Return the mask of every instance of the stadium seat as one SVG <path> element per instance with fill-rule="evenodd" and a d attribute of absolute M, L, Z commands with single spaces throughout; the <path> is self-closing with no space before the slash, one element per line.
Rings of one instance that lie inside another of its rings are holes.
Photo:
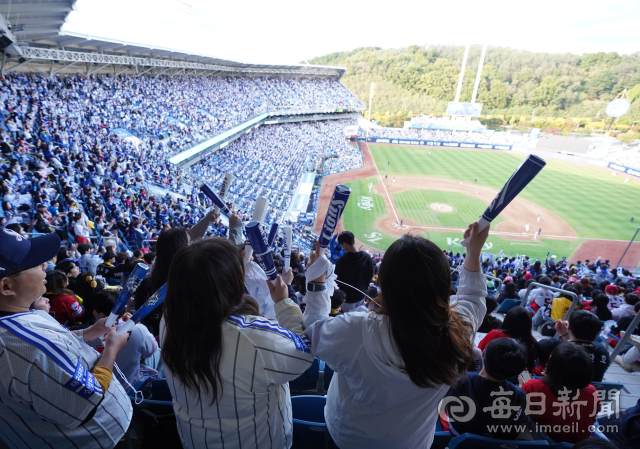
<path fill-rule="evenodd" d="M 155 449 L 159 447 L 181 447 L 181 443 L 179 435 L 177 431 L 175 414 L 174 414 L 171 395 L 167 384 L 166 379 L 159 379 L 149 382 L 146 378 L 145 381 L 137 383 L 135 387 L 142 389 L 145 397 L 140 403 L 136 403 L 135 397 L 131 393 L 129 394 L 133 407 L 133 420 L 139 423 L 142 427 L 143 432 L 142 437 L 141 449 Z"/>
<path fill-rule="evenodd" d="M 326 404 L 326 396 L 303 395 L 291 397 L 293 425 L 293 449 L 323 449 L 325 444 L 325 431 L 326 427 L 324 415 L 324 408 Z"/>
<path fill-rule="evenodd" d="M 451 440 L 451 432 L 442 430 L 442 427 L 440 423 L 439 418 L 436 422 L 436 430 L 434 434 L 434 439 L 431 445 L 430 449 L 443 449 L 447 448 Z"/>
<path fill-rule="evenodd" d="M 520 299 L 505 299 L 497 310 L 496 312 L 499 313 L 504 314 L 508 313 L 511 309 L 519 305 L 520 305 L 521 301 Z"/>
<path fill-rule="evenodd" d="M 300 376 L 294 380 L 289 382 L 289 386 L 290 390 L 296 390 L 303 391 L 316 390 L 318 382 L 319 376 L 319 371 L 320 363 L 319 359 L 315 358 L 311 366 Z"/>
<path fill-rule="evenodd" d="M 511 449 L 515 449 L 535 447 L 548 447 L 549 445 L 547 441 L 526 441 L 506 440 L 470 434 L 463 434 L 451 440 L 448 446 L 449 449 L 494 449 L 498 448 Z"/>

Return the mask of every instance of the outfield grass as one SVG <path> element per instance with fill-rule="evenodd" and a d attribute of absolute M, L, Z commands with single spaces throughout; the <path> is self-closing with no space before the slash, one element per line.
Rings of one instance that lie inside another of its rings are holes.
<path fill-rule="evenodd" d="M 550 210 L 565 220 L 576 232 L 579 237 L 621 240 L 629 240 L 637 228 L 637 222 L 631 225 L 630 216 L 640 220 L 640 184 L 632 181 L 624 183 L 624 174 L 619 173 L 615 177 L 603 170 L 580 165 L 549 160 L 546 166 L 521 194 L 525 198 Z M 369 145 L 381 175 L 420 175 L 464 180 L 470 182 L 477 179 L 480 184 L 500 189 L 524 158 L 522 154 L 504 151 L 487 152 L 456 150 L 436 148 Z M 424 202 L 417 207 L 422 210 Z"/>
<path fill-rule="evenodd" d="M 369 184 L 377 184 L 377 176 L 346 183 L 353 190 L 343 216 L 343 222 L 345 229 L 352 231 L 358 240 L 371 246 L 385 250 L 397 237 L 383 233 L 374 226 L 376 220 L 382 217 L 388 216 L 382 196 L 369 191 Z M 558 256 L 570 256 L 580 244 L 575 241 L 563 241 L 548 239 L 541 239 L 531 242 L 517 242 L 506 240 L 499 236 L 490 235 L 487 241 L 485 251 L 497 254 L 501 249 L 506 254 L 525 254 L 531 257 L 543 259 L 549 251 Z M 420 234 L 436 243 L 440 248 L 450 250 L 454 252 L 462 252 L 463 248 L 459 245 L 459 241 L 462 237 L 461 233 L 454 232 L 428 231 Z M 465 227 L 476 218 L 471 211 L 458 213 L 455 223 L 445 225 Z M 416 214 L 413 218 L 402 211 L 402 215 L 420 222 L 425 217 L 419 215 L 424 207 L 415 207 Z M 430 193 L 437 194 L 450 192 L 406 191 L 393 196 L 399 208 L 398 197 L 408 193 Z M 460 195 L 464 200 L 481 201 L 454 192 L 455 195 Z M 425 201 L 421 198 L 419 204 L 424 205 Z M 358 205 L 366 205 L 368 209 L 364 209 Z"/>

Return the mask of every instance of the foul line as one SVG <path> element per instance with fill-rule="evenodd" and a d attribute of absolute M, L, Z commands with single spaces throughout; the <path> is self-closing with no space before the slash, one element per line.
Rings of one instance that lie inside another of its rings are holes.
<path fill-rule="evenodd" d="M 397 214 L 393 205 L 393 203 L 388 192 L 385 184 L 381 176 L 377 167 L 377 164 L 375 163 L 375 159 L 372 154 L 370 149 L 367 144 L 367 149 L 369 150 L 374 166 L 378 175 L 380 179 L 380 181 L 384 189 L 390 205 L 391 207 L 397 222 L 399 222 L 399 218 Z"/>

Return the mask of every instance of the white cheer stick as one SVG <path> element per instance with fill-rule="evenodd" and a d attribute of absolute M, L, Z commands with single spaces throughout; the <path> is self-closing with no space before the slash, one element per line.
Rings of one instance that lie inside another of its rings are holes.
<path fill-rule="evenodd" d="M 221 186 L 220 188 L 219 195 L 220 199 L 224 200 L 226 194 L 229 189 L 232 182 L 233 182 L 234 176 L 232 173 L 226 173 Z M 215 213 L 219 213 L 220 211 L 219 205 L 214 208 L 215 212 Z"/>
<path fill-rule="evenodd" d="M 263 223 L 265 219 L 267 211 L 269 207 L 269 200 L 264 197 L 259 197 L 255 203 L 253 214 L 252 213 L 251 221 L 257 221 Z"/>
<path fill-rule="evenodd" d="M 291 254 L 292 244 L 292 226 L 286 225 L 282 227 L 284 235 L 284 241 L 283 239 L 284 247 L 284 256 L 285 270 L 289 271 L 290 267 Z"/>

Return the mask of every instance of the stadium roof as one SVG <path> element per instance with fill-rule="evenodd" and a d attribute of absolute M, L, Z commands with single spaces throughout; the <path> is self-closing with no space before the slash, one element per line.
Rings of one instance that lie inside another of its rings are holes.
<path fill-rule="evenodd" d="M 213 56 L 187 53 L 177 50 L 68 32 L 61 30 L 69 15 L 74 9 L 77 0 L 0 0 L 0 14 L 11 23 L 11 30 L 23 51 L 20 64 L 41 60 L 65 64 L 98 64 L 97 68 L 86 72 L 91 73 L 100 70 L 100 64 L 127 66 L 143 73 L 160 74 L 175 70 L 172 74 L 185 73 L 190 69 L 199 74 L 239 73 L 258 76 L 279 75 L 312 77 L 316 76 L 341 78 L 346 68 L 314 65 L 283 65 L 253 64 L 217 58 Z M 10 57 L 17 56 L 8 51 Z"/>

